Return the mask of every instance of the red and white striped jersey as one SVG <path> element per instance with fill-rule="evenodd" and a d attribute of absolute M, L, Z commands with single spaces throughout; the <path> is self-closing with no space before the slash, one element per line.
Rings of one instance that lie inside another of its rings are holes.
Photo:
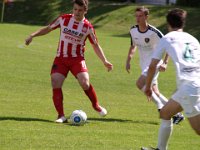
<path fill-rule="evenodd" d="M 49 25 L 53 30 L 57 28 L 60 28 L 60 38 L 57 51 L 57 57 L 84 57 L 85 46 L 85 42 L 88 37 L 91 44 L 96 44 L 97 42 L 97 38 L 95 34 L 95 31 L 91 23 L 85 18 L 81 21 L 80 22 L 76 21 L 73 15 L 74 14 L 65 14 L 60 16 L 56 19 Z"/>

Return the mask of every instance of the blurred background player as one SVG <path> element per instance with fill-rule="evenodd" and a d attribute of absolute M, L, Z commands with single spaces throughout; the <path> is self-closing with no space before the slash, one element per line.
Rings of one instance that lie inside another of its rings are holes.
<path fill-rule="evenodd" d="M 91 102 L 93 107 L 101 116 L 105 116 L 107 113 L 106 109 L 99 105 L 95 90 L 89 81 L 89 76 L 84 57 L 85 46 L 85 42 L 87 38 L 88 38 L 95 52 L 100 59 L 108 70 L 109 71 L 113 69 L 113 65 L 107 60 L 102 49 L 97 40 L 94 29 L 90 22 L 85 18 L 85 14 L 87 13 L 88 9 L 88 0 L 73 0 L 73 14 L 65 14 L 60 16 L 47 26 L 40 29 L 33 33 L 25 40 L 25 44 L 29 45 L 34 37 L 39 36 L 45 35 L 54 30 L 58 28 L 60 29 L 60 39 L 57 51 L 57 54 L 53 63 L 51 73 L 51 80 L 53 92 L 53 102 L 58 114 L 58 117 L 55 122 L 62 123 L 67 120 L 64 114 L 63 105 L 63 97 L 62 86 L 67 76 L 69 71 L 75 76 L 85 93 L 89 98 Z"/>
<path fill-rule="evenodd" d="M 142 6 L 140 7 L 136 8 L 135 12 L 135 16 L 137 25 L 133 26 L 130 31 L 131 39 L 131 45 L 128 54 L 126 64 L 126 69 L 129 74 L 130 72 L 131 65 L 130 63 L 136 51 L 136 47 L 137 47 L 139 51 L 140 61 L 140 65 L 142 72 L 136 83 L 137 87 L 143 92 L 144 92 L 147 73 L 149 64 L 150 64 L 151 60 L 152 54 L 156 46 L 159 41 L 163 36 L 163 34 L 156 28 L 148 23 L 149 9 Z M 164 60 L 165 61 L 160 61 L 157 67 L 157 71 L 153 79 L 151 87 L 153 91 L 152 93 L 152 97 L 153 101 L 156 105 L 158 110 L 159 110 L 167 103 L 168 99 L 163 95 L 159 92 L 157 79 L 159 74 L 159 71 L 165 71 L 167 66 L 168 60 L 168 56 L 166 53 Z M 174 116 L 174 123 L 178 124 L 178 123 L 184 119 L 183 115 L 179 112 L 178 114 Z"/>
<path fill-rule="evenodd" d="M 160 41 L 157 46 L 153 55 L 151 63 L 149 67 L 145 91 L 146 95 L 150 98 L 152 94 L 151 83 L 155 74 L 157 65 L 165 52 L 167 52 L 175 65 L 176 73 L 177 89 L 165 106 L 160 110 L 161 123 L 158 137 L 158 141 L 157 150 L 167 150 L 167 147 L 170 136 L 172 134 L 173 124 L 171 120 L 172 116 L 184 109 L 185 115 L 188 119 L 191 126 L 196 133 L 200 136 L 200 45 L 197 39 L 191 35 L 185 32 L 183 32 L 183 28 L 185 23 L 187 12 L 181 9 L 176 8 L 169 11 L 166 17 L 168 26 L 169 33 L 164 36 Z M 142 148 L 142 150 L 149 150 L 155 148 Z M 192 144 L 191 147 L 192 150 Z"/>

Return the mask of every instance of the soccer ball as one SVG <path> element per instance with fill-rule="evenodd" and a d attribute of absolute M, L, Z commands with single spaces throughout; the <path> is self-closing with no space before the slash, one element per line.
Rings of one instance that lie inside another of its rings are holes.
<path fill-rule="evenodd" d="M 70 118 L 70 123 L 73 125 L 78 125 L 76 126 L 84 125 L 85 124 L 87 120 L 87 116 L 85 112 L 81 110 L 74 110 L 71 115 Z"/>

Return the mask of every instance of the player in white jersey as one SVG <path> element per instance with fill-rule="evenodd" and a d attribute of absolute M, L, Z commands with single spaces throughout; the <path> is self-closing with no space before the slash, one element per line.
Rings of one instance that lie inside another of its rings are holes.
<path fill-rule="evenodd" d="M 65 14 L 60 16 L 47 26 L 40 29 L 30 35 L 25 41 L 26 45 L 29 45 L 34 37 L 39 36 L 45 35 L 54 30 L 60 27 L 60 40 L 58 45 L 57 54 L 53 63 L 51 73 L 51 77 L 53 96 L 53 102 L 58 114 L 58 118 L 56 120 L 57 123 L 62 123 L 67 121 L 67 120 L 64 114 L 63 103 L 63 99 L 62 86 L 67 76 L 69 71 L 76 77 L 80 85 L 90 100 L 94 109 L 102 116 L 104 116 L 108 113 L 106 109 L 99 105 L 95 90 L 89 81 L 89 76 L 84 57 L 85 46 L 85 42 L 87 38 L 88 38 L 95 52 L 100 59 L 108 70 L 108 71 L 112 70 L 113 66 L 106 58 L 103 51 L 98 42 L 95 33 L 94 29 L 90 22 L 84 17 L 87 12 L 88 8 L 88 0 L 73 0 L 73 14 Z"/>
<path fill-rule="evenodd" d="M 137 87 L 143 92 L 144 92 L 145 86 L 145 82 L 149 65 L 151 61 L 152 54 L 158 42 L 163 36 L 163 35 L 158 29 L 151 25 L 147 22 L 149 11 L 148 9 L 142 6 L 137 8 L 136 7 L 135 14 L 137 25 L 133 26 L 130 31 L 131 39 L 131 45 L 129 50 L 127 59 L 126 64 L 126 69 L 129 74 L 130 70 L 130 66 L 131 68 L 130 62 L 135 53 L 137 46 L 139 53 L 140 61 L 140 65 L 142 72 L 136 83 Z M 158 84 L 157 80 L 159 73 L 159 71 L 165 71 L 168 61 L 168 55 L 166 55 L 164 59 L 164 62 L 161 60 L 158 66 L 157 72 L 156 73 L 152 82 L 152 87 L 153 91 L 152 95 L 153 101 L 157 106 L 158 111 L 159 110 L 166 104 L 167 100 L 167 98 L 160 93 L 158 89 Z M 178 113 L 175 117 L 174 123 L 178 123 L 182 120 L 183 116 L 182 115 Z"/>
<path fill-rule="evenodd" d="M 153 58 L 149 67 L 148 75 L 147 77 L 145 93 L 150 98 L 152 93 L 151 86 L 151 82 L 156 71 L 156 67 L 165 52 L 167 52 L 172 59 L 175 66 L 176 72 L 177 89 L 168 102 L 160 111 L 161 122 L 158 139 L 158 143 L 157 150 L 166 150 L 167 148 L 169 138 L 172 132 L 173 126 L 171 119 L 173 115 L 180 111 L 184 110 L 185 114 L 188 119 L 191 126 L 198 135 L 200 135 L 200 45 L 196 38 L 189 34 L 185 32 L 183 32 L 183 28 L 185 23 L 187 12 L 178 8 L 176 8 L 170 11 L 169 11 L 166 17 L 167 20 L 169 33 L 164 36 L 160 41 L 153 55 Z M 148 148 L 143 148 L 141 149 L 145 150 Z"/>
<path fill-rule="evenodd" d="M 131 65 L 130 64 L 131 60 L 135 53 L 137 46 L 139 53 L 140 61 L 140 65 L 142 72 L 136 83 L 137 87 L 142 91 L 144 92 L 145 86 L 146 75 L 153 51 L 157 43 L 163 36 L 163 34 L 157 29 L 149 24 L 148 25 L 147 18 L 148 20 L 149 11 L 147 8 L 143 7 L 139 7 L 135 9 L 135 14 L 137 25 L 133 26 L 130 31 L 131 39 L 131 45 L 128 54 L 126 64 L 126 69 L 129 74 Z M 158 71 L 156 76 L 155 74 L 155 76 L 154 80 L 152 83 L 152 87 L 154 91 L 153 96 L 153 102 L 157 105 L 157 109 L 160 110 L 164 105 L 167 101 L 167 98 L 166 98 L 160 93 L 158 89 L 157 83 Z M 161 70 L 165 71 L 168 59 L 168 58 L 167 56 L 163 65 L 161 65 Z"/>

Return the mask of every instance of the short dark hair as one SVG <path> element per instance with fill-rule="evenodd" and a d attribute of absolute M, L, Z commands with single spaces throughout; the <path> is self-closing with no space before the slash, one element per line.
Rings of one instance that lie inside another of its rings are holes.
<path fill-rule="evenodd" d="M 168 24 L 173 28 L 182 28 L 184 27 L 187 15 L 187 12 L 185 10 L 177 8 L 170 10 L 168 13 L 166 17 L 167 21 Z"/>
<path fill-rule="evenodd" d="M 85 10 L 87 11 L 88 10 L 88 6 L 89 0 L 73 0 L 73 4 L 76 4 L 80 6 L 84 6 Z"/>
<path fill-rule="evenodd" d="M 135 12 L 140 11 L 142 11 L 145 15 L 146 16 L 150 15 L 149 14 L 149 9 L 144 7 L 145 6 L 139 6 L 141 7 L 137 7 L 135 11 Z"/>

